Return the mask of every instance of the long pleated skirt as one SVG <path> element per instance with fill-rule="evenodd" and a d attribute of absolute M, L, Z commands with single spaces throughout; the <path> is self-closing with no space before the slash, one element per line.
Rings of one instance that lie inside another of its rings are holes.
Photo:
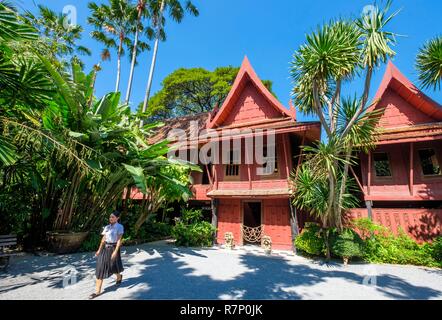
<path fill-rule="evenodd" d="M 111 258 L 112 254 L 115 250 L 116 244 L 106 244 L 102 250 L 97 258 L 96 273 L 96 279 L 105 279 L 109 277 L 113 274 L 120 273 L 124 270 L 121 258 L 121 253 L 119 249 L 117 256 L 113 261 Z"/>

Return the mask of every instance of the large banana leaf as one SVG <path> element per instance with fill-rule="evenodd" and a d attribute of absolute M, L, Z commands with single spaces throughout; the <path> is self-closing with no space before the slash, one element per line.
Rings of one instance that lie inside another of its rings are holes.
<path fill-rule="evenodd" d="M 39 58 L 51 76 L 54 83 L 57 88 L 60 95 L 63 99 L 69 108 L 71 113 L 75 116 L 76 119 L 80 119 L 81 111 L 81 106 L 79 102 L 74 98 L 74 94 L 73 89 L 71 84 L 66 81 L 62 75 L 53 66 L 49 59 L 43 56 L 35 50 L 35 53 Z"/>
<path fill-rule="evenodd" d="M 131 175 L 137 188 L 144 194 L 146 194 L 148 189 L 147 182 L 146 178 L 143 171 L 143 168 L 139 167 L 135 167 L 127 164 L 123 164 L 125 168 Z"/>
<path fill-rule="evenodd" d="M 97 115 L 101 115 L 101 120 L 106 121 L 112 118 L 113 118 L 119 114 L 119 112 L 120 92 L 116 93 L 109 93 L 107 94 L 103 97 L 94 105 L 93 110 L 94 114 Z"/>

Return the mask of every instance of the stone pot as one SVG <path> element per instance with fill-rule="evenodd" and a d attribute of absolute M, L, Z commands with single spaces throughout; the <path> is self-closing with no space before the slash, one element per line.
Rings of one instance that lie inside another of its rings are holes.
<path fill-rule="evenodd" d="M 88 232 L 79 232 L 57 231 L 52 232 L 47 232 L 48 250 L 51 252 L 59 254 L 71 253 L 75 252 L 79 250 L 82 244 L 86 239 L 88 235 Z"/>

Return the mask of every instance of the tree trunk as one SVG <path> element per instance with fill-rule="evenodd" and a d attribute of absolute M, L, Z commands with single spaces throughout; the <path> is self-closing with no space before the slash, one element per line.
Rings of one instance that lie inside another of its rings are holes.
<path fill-rule="evenodd" d="M 350 158 L 352 151 L 352 146 L 351 143 L 346 151 L 346 159 L 345 157 L 346 162 L 344 165 L 344 169 L 341 181 L 340 191 L 338 195 L 338 200 L 337 205 L 336 212 L 339 212 L 341 222 L 338 227 L 338 231 L 342 231 L 342 219 L 343 209 L 342 211 L 343 195 L 346 190 L 346 183 L 348 175 L 349 169 L 350 163 L 349 165 Z"/>
<path fill-rule="evenodd" d="M 330 230 L 330 228 L 326 226 L 324 228 L 323 226 L 324 241 L 326 248 L 326 259 L 328 262 L 331 258 L 330 240 L 329 234 Z"/>
<path fill-rule="evenodd" d="M 150 68 L 149 76 L 147 84 L 146 89 L 143 105 L 142 112 L 145 113 L 147 109 L 148 105 L 148 101 L 150 97 L 150 93 L 153 77 L 153 75 L 155 67 L 158 48 L 161 28 L 161 24 L 163 9 L 164 11 L 165 0 L 161 1 L 161 6 L 159 14 L 158 21 L 159 25 L 157 27 L 156 36 L 153 53 L 152 60 Z M 140 127 L 143 127 L 145 121 L 141 120 L 140 123 Z"/>
<path fill-rule="evenodd" d="M 134 39 L 134 45 L 133 49 L 132 54 L 131 64 L 129 77 L 125 101 L 126 105 L 129 101 L 131 93 L 133 78 L 136 60 L 137 58 L 137 49 L 139 34 L 139 29 L 138 27 L 140 23 L 142 11 L 140 7 L 138 10 L 137 25 L 135 34 Z"/>
<path fill-rule="evenodd" d="M 131 191 L 131 186 L 128 185 L 126 191 L 125 199 L 123 201 L 123 210 L 121 218 L 122 218 L 127 215 L 128 211 L 129 197 L 130 199 Z"/>
<path fill-rule="evenodd" d="M 117 76 L 116 81 L 115 92 L 118 92 L 119 90 L 120 79 L 121 73 L 121 55 L 123 43 L 123 39 L 124 37 L 122 33 L 120 33 L 120 38 L 118 51 L 117 60 Z"/>
<path fill-rule="evenodd" d="M 335 194 L 336 178 L 331 171 L 328 175 L 329 179 L 329 191 L 327 207 L 326 219 L 328 220 L 328 225 L 332 226 L 334 225 L 336 221 L 334 208 Z M 336 166 L 337 168 L 337 163 Z"/>

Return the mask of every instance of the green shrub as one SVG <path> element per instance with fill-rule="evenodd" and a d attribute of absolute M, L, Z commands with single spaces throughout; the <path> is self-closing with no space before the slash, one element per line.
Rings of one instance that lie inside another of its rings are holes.
<path fill-rule="evenodd" d="M 96 232 L 90 232 L 88 236 L 81 246 L 80 251 L 94 251 L 98 250 L 99 245 L 102 237 L 99 231 Z"/>
<path fill-rule="evenodd" d="M 176 240 L 176 245 L 181 246 L 190 246 L 194 247 L 199 246 L 211 246 L 213 241 L 213 235 L 216 230 L 210 223 L 205 221 L 201 221 L 203 215 L 201 210 L 188 210 L 184 209 L 182 213 L 182 217 L 176 221 L 176 225 L 172 229 L 171 234 Z"/>
<path fill-rule="evenodd" d="M 363 257 L 365 261 L 375 263 L 407 264 L 434 267 L 441 266 L 434 257 L 435 252 L 434 247 L 438 244 L 423 244 L 421 245 L 416 242 L 408 235 L 404 231 L 400 230 L 397 236 L 393 235 L 387 228 L 378 225 L 367 219 L 357 219 L 352 226 L 365 237 L 364 246 Z"/>
<path fill-rule="evenodd" d="M 350 229 L 345 229 L 340 233 L 334 232 L 330 238 L 330 245 L 332 254 L 339 257 L 345 258 L 362 257 L 364 253 L 364 243 L 360 236 L 354 231 Z"/>
<path fill-rule="evenodd" d="M 156 221 L 157 217 L 157 214 L 149 214 L 145 222 L 141 226 L 137 233 L 134 227 L 137 220 L 138 216 L 137 212 L 130 212 L 124 219 L 121 223 L 124 225 L 125 229 L 124 241 L 129 244 L 135 242 L 135 243 L 146 242 L 150 242 L 164 239 L 170 237 L 171 231 L 172 226 L 165 222 L 160 222 Z"/>
<path fill-rule="evenodd" d="M 325 245 L 324 240 L 321 234 L 321 230 L 318 224 L 312 223 L 306 223 L 304 228 L 300 235 L 296 237 L 295 242 L 295 247 L 299 250 L 311 255 L 320 255 L 324 253 L 325 249 Z"/>
<path fill-rule="evenodd" d="M 389 229 L 383 226 L 378 225 L 369 219 L 364 218 L 352 221 L 351 229 L 346 229 L 340 235 L 333 230 L 330 235 L 330 244 L 332 255 L 340 257 L 362 257 L 364 261 L 375 263 L 408 264 L 413 265 L 419 265 L 431 267 L 442 267 L 442 237 L 438 237 L 433 243 L 429 243 L 419 244 L 401 229 L 396 237 Z M 296 238 L 295 243 L 296 248 L 305 253 L 318 256 L 325 254 L 325 243 L 319 225 L 312 223 L 308 223 L 301 234 Z"/>
<path fill-rule="evenodd" d="M 364 240 L 368 239 L 374 235 L 388 235 L 390 232 L 388 228 L 384 226 L 378 225 L 368 218 L 359 218 L 361 219 L 357 219 L 353 220 L 350 226 L 353 230 L 357 232 L 363 240 Z"/>
<path fill-rule="evenodd" d="M 431 244 L 432 250 L 431 255 L 436 262 L 442 267 L 442 236 L 441 236 L 435 239 L 435 241 Z"/>

